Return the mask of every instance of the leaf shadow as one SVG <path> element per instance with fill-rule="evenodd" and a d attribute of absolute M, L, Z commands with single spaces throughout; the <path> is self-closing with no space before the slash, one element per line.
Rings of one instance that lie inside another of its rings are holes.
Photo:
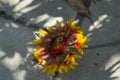
<path fill-rule="evenodd" d="M 68 10 L 69 7 L 67 3 L 62 0 L 28 0 L 30 1 L 24 0 L 13 0 L 13 3 L 11 0 L 3 1 L 5 0 L 0 0 L 0 11 L 2 10 L 6 12 L 8 14 L 13 16 L 17 16 L 17 18 L 21 18 L 23 21 L 26 17 L 26 20 L 28 20 L 32 19 L 34 23 L 39 25 L 37 29 L 31 28 L 21 24 L 19 24 L 11 20 L 0 16 L 0 71 L 2 71 L 5 73 L 0 73 L 0 79 L 5 80 L 9 79 L 12 80 L 40 80 L 48 80 L 49 78 L 39 70 L 34 69 L 32 65 L 31 67 L 31 59 L 29 59 L 27 58 L 27 54 L 31 54 L 33 49 L 33 44 L 31 44 L 31 40 L 32 41 L 34 36 L 33 33 L 40 28 L 42 28 L 47 22 L 50 23 L 50 19 L 51 20 L 55 21 L 52 25 L 56 25 L 54 23 L 57 21 L 55 20 L 60 20 L 60 22 L 64 22 L 65 21 L 70 17 L 74 14 L 74 11 L 71 9 Z M 71 14 L 67 14 L 70 12 L 71 12 Z M 65 12 L 66 9 L 66 14 Z"/>

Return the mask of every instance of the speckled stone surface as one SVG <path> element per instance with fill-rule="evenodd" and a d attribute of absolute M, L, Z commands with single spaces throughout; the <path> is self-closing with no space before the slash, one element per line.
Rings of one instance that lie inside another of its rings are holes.
<path fill-rule="evenodd" d="M 71 18 L 75 18 L 76 16 L 76 12 L 69 6 L 65 0 L 0 0 L 0 10 L 3 10 L 7 12 L 8 14 L 13 15 L 18 18 L 22 18 L 20 19 L 24 18 L 32 21 L 33 22 L 35 23 L 33 24 L 39 24 L 40 27 L 44 27 L 49 25 L 50 26 L 54 26 L 56 22 L 56 20 L 59 20 L 60 22 L 64 22 L 69 19 Z"/>
<path fill-rule="evenodd" d="M 91 11 L 94 23 L 94 26 L 92 26 L 89 20 L 85 18 L 83 21 L 81 26 L 83 27 L 85 34 L 89 37 L 89 41 L 88 42 L 89 48 L 85 50 L 85 54 L 82 59 L 78 60 L 79 64 L 80 64 L 75 70 L 71 70 L 67 73 L 65 73 L 59 77 L 58 78 L 57 80 L 120 80 L 120 36 L 119 38 L 120 32 L 120 8 L 119 6 L 120 0 L 95 0 L 96 3 L 91 5 L 90 9 Z M 50 80 L 48 76 L 47 76 L 38 69 L 34 69 L 33 66 L 30 61 L 32 58 L 28 57 L 28 56 L 33 50 L 34 49 L 31 42 L 34 37 L 33 33 L 36 31 L 34 28 L 30 28 L 10 20 L 3 18 L 5 17 L 0 17 L 0 80 Z M 64 0 L 0 0 L 0 10 L 4 10 L 9 13 L 9 14 L 14 15 L 20 18 L 24 17 L 28 19 L 32 19 L 35 23 L 37 23 L 43 27 L 47 25 L 55 25 L 55 21 L 58 20 L 61 22 L 65 22 L 67 19 L 72 18 L 70 17 L 75 18 L 76 14 L 76 12 L 71 8 L 69 6 Z M 50 22 L 53 21 L 53 23 Z"/>

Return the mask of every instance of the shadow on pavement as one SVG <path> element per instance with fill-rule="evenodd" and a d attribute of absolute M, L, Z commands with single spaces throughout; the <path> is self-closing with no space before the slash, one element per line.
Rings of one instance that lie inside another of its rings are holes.
<path fill-rule="evenodd" d="M 110 66 L 107 70 L 106 67 L 110 65 L 109 64 L 108 62 L 112 57 L 117 54 L 120 55 L 120 45 L 119 47 L 120 41 L 120 36 L 119 38 L 120 33 L 119 22 L 120 18 L 119 16 L 120 12 L 118 7 L 120 1 L 118 0 L 101 0 L 95 4 L 91 5 L 91 10 L 93 17 L 95 27 L 91 26 L 88 20 L 84 20 L 82 25 L 85 31 L 89 38 L 89 42 L 88 43 L 90 47 L 90 48 L 85 50 L 85 54 L 81 60 L 79 60 L 80 65 L 73 72 L 72 70 L 69 72 L 62 75 L 61 76 L 61 80 L 113 80 L 115 79 L 120 78 L 120 76 L 114 75 L 112 78 L 111 75 L 116 73 L 120 68 L 118 65 L 120 64 L 120 59 L 116 58 L 118 61 L 113 62 L 112 66 Z M 31 53 L 33 49 L 33 44 L 32 46 L 31 42 L 33 38 L 33 32 L 36 31 L 31 28 L 25 27 L 21 25 L 9 20 L 9 21 L 1 17 L 0 18 L 0 71 L 2 71 L 0 74 L 0 79 L 3 80 L 49 80 L 49 77 L 46 77 L 40 70 L 34 69 L 33 68 L 30 63 L 29 60 L 26 55 Z M 17 2 L 11 5 L 7 2 L 2 2 L 2 0 L 0 2 L 1 9 L 6 9 L 7 12 L 20 18 L 24 18 L 31 19 L 36 22 L 35 23 L 35 24 L 44 25 L 45 27 L 47 21 L 59 19 L 61 23 L 67 20 L 71 14 L 68 13 L 72 12 L 72 9 L 68 9 L 68 7 L 62 5 L 66 5 L 68 3 L 62 4 L 61 0 L 31 0 L 25 5 L 24 1 L 28 1 L 26 0 L 20 0 Z M 115 70 L 111 71 L 114 67 L 118 66 Z M 67 12 L 65 15 L 64 10 L 67 10 L 68 14 Z M 63 20 L 63 15 L 65 16 Z M 54 25 L 54 22 L 53 24 L 50 25 Z M 108 65 L 104 65 L 107 64 L 108 63 Z M 49 1 L 49 6 L 48 4 Z M 54 4 L 59 4 L 57 5 Z"/>

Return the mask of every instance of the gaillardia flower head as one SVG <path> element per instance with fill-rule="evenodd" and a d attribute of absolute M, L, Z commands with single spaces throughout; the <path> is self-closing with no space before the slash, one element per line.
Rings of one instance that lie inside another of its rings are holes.
<path fill-rule="evenodd" d="M 57 20 L 56 25 L 56 27 L 52 28 L 54 27 L 47 26 L 46 29 L 41 29 L 39 30 L 37 36 L 38 34 L 39 39 L 36 39 L 32 41 L 36 43 L 36 50 L 32 52 L 35 58 L 38 62 L 39 64 L 43 65 L 43 67 L 42 71 L 48 74 L 49 75 L 55 75 L 56 72 L 59 72 L 61 75 L 63 71 L 67 72 L 69 68 L 74 69 L 78 64 L 75 59 L 77 58 L 81 58 L 83 54 L 83 48 L 87 48 L 87 45 L 85 44 L 87 40 L 87 37 L 83 35 L 83 32 L 80 26 L 76 26 L 76 24 L 72 21 L 74 20 L 68 20 L 64 26 L 62 26 Z M 79 52 L 80 54 L 77 53 Z M 43 63 L 46 62 L 45 64 Z"/>

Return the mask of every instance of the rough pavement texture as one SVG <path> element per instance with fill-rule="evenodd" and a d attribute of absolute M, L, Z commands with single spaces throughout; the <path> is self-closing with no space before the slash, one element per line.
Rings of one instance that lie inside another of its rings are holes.
<path fill-rule="evenodd" d="M 120 32 L 120 8 L 119 6 L 120 0 L 96 0 L 96 3 L 91 5 L 90 9 L 91 11 L 94 23 L 93 27 L 88 19 L 84 19 L 84 20 L 81 26 L 82 26 L 85 32 L 85 36 L 86 34 L 89 38 L 89 42 L 88 40 L 89 49 L 85 49 L 85 54 L 81 60 L 79 60 L 80 65 L 73 71 L 71 70 L 67 73 L 65 73 L 59 77 L 59 80 L 120 80 L 120 36 L 119 38 Z M 48 78 L 44 73 L 41 73 L 39 69 L 34 69 L 30 61 L 32 59 L 27 56 L 32 53 L 33 47 L 31 43 L 32 40 L 34 36 L 33 34 L 36 30 L 33 28 L 29 28 L 23 25 L 16 23 L 13 21 L 0 17 L 0 80 L 49 80 L 49 76 Z M 64 0 L 0 0 L 0 10 L 4 10 L 9 13 L 9 14 L 14 15 L 20 18 L 24 17 L 28 19 L 32 19 L 34 22 L 44 26 L 49 25 L 54 25 L 56 20 L 63 22 L 70 18 L 75 18 L 76 14 L 76 12 L 71 8 L 68 5 Z M 50 22 L 53 21 L 53 23 Z"/>

